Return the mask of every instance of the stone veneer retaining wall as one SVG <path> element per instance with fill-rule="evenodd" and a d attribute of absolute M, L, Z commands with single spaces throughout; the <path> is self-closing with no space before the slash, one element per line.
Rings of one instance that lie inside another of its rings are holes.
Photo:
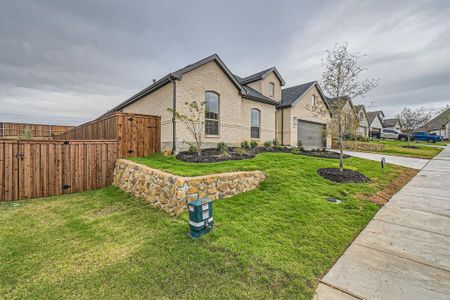
<path fill-rule="evenodd" d="M 192 177 L 184 177 L 175 175 L 124 159 L 118 159 L 115 164 L 113 184 L 123 190 L 132 194 L 137 197 L 143 198 L 154 206 L 162 209 L 171 215 L 177 216 L 187 207 L 187 203 L 198 198 L 207 198 L 213 200 L 224 198 L 254 189 L 266 178 L 265 174 L 261 171 L 239 172 L 234 172 Z"/>

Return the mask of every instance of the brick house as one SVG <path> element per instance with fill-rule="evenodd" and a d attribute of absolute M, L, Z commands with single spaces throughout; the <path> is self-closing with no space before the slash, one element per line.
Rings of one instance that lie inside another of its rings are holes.
<path fill-rule="evenodd" d="M 311 144 L 313 148 L 322 148 L 329 145 L 322 131 L 317 130 L 325 127 L 330 118 L 324 117 L 315 117 L 308 112 L 305 105 L 311 101 L 319 105 L 327 105 L 316 81 L 286 89 L 281 89 L 286 83 L 276 68 L 272 67 L 254 74 L 244 77 L 237 76 L 232 73 L 216 53 L 176 71 L 170 73 L 115 107 L 104 115 L 118 111 L 130 113 L 137 113 L 161 116 L 161 149 L 179 151 L 187 148 L 188 143 L 193 142 L 188 132 L 181 122 L 173 119 L 168 107 L 181 112 L 185 109 L 185 103 L 194 101 L 201 102 L 205 101 L 205 148 L 216 146 L 218 142 L 224 142 L 231 146 L 238 146 L 243 140 L 261 142 L 277 139 L 286 145 L 295 146 L 299 137 L 316 141 Z"/>

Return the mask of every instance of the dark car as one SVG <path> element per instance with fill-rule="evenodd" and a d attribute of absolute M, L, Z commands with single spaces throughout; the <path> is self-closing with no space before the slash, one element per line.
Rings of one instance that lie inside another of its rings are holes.
<path fill-rule="evenodd" d="M 442 137 L 438 135 L 434 135 L 424 131 L 420 131 L 422 132 L 415 132 L 412 134 L 415 139 L 421 141 L 425 141 L 429 143 L 435 143 L 439 141 L 442 141 Z"/>

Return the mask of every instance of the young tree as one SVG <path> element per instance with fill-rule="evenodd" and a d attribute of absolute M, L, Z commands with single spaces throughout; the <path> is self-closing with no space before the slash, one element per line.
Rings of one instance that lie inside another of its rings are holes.
<path fill-rule="evenodd" d="M 343 152 L 344 146 L 344 137 L 348 120 L 348 115 L 347 111 L 343 109 L 347 98 L 353 99 L 359 96 L 363 96 L 378 85 L 378 80 L 372 79 L 360 80 L 360 75 L 366 68 L 359 66 L 359 60 L 363 55 L 350 53 L 348 49 L 348 43 L 337 44 L 333 50 L 327 50 L 327 54 L 326 58 L 322 59 L 323 68 L 321 84 L 324 91 L 334 99 L 336 109 L 334 109 L 333 119 L 332 123 L 335 128 L 333 136 L 338 142 L 340 153 L 340 171 L 343 172 L 344 166 Z"/>
<path fill-rule="evenodd" d="M 183 112 L 175 111 L 171 108 L 167 109 L 174 114 L 174 117 L 182 122 L 187 130 L 194 140 L 196 147 L 197 153 L 200 157 L 202 153 L 202 147 L 205 137 L 205 124 L 204 120 L 205 112 L 205 102 L 200 102 L 195 101 L 191 102 L 185 102 L 185 108 Z"/>
<path fill-rule="evenodd" d="M 431 118 L 431 113 L 423 107 L 414 110 L 408 107 L 404 107 L 401 111 L 396 117 L 398 118 L 401 125 L 402 131 L 408 135 L 408 146 L 410 146 L 410 139 L 413 131 L 422 126 L 426 124 Z"/>

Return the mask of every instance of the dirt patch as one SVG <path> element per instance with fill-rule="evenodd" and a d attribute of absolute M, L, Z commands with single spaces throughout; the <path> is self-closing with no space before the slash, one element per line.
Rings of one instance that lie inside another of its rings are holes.
<path fill-rule="evenodd" d="M 344 169 L 342 173 L 339 168 L 323 168 L 318 170 L 318 174 L 323 177 L 334 182 L 341 183 L 349 183 L 347 182 L 362 183 L 367 182 L 369 179 L 363 174 L 359 172 L 345 169 Z"/>
<path fill-rule="evenodd" d="M 418 171 L 413 169 L 405 168 L 401 174 L 382 190 L 373 195 L 369 197 L 369 201 L 382 205 L 388 202 L 392 197 L 395 194 L 414 177 L 417 175 Z"/>
<path fill-rule="evenodd" d="M 420 147 L 416 146 L 410 146 L 404 145 L 406 146 L 401 146 L 402 148 L 415 149 L 420 149 Z"/>
<path fill-rule="evenodd" d="M 334 159 L 338 159 L 340 158 L 340 154 L 339 153 L 323 150 L 313 150 L 309 151 L 301 151 L 297 153 L 295 151 L 294 154 L 304 155 L 307 156 L 325 158 Z M 348 158 L 351 156 L 343 154 L 344 159 Z"/>

